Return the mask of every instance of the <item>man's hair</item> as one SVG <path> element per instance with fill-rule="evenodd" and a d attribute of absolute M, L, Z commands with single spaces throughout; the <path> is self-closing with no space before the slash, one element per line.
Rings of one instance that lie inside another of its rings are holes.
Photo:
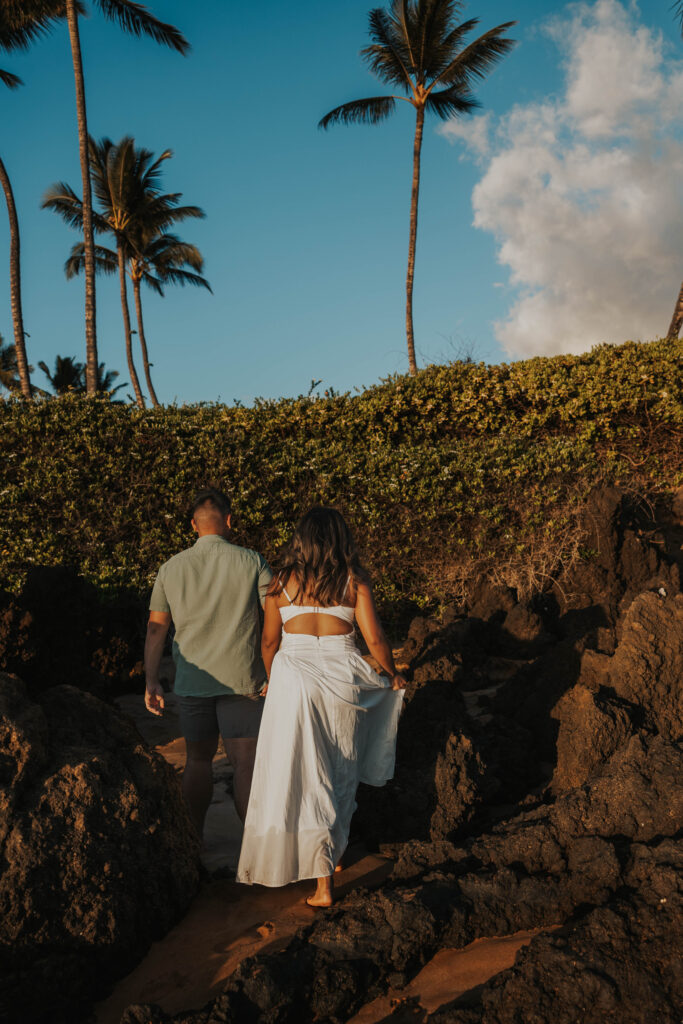
<path fill-rule="evenodd" d="M 207 487 L 198 492 L 193 502 L 192 509 L 192 517 L 194 518 L 199 509 L 203 509 L 207 510 L 212 509 L 222 517 L 229 515 L 231 511 L 231 502 L 229 497 L 224 493 L 213 487 Z"/>

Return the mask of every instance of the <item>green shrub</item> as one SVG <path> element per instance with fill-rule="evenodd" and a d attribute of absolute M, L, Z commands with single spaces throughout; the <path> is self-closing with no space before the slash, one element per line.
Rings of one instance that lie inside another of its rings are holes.
<path fill-rule="evenodd" d="M 30 565 L 71 567 L 102 592 L 147 591 L 161 562 L 192 541 L 186 509 L 195 489 L 209 482 L 228 488 L 235 499 L 235 541 L 263 551 L 271 560 L 302 512 L 315 503 L 335 504 L 347 514 L 376 581 L 380 601 L 391 617 L 463 597 L 479 571 L 493 571 L 513 582 L 539 583 L 578 552 L 575 524 L 584 497 L 598 481 L 611 481 L 653 498 L 670 491 L 683 481 L 681 442 L 683 438 L 682 344 L 663 342 L 598 347 L 586 355 L 543 358 L 495 366 L 462 363 L 428 367 L 415 378 L 395 377 L 355 395 L 258 401 L 251 408 L 204 404 L 145 411 L 77 395 L 29 404 L 13 399 L 0 402 L 0 504 L 0 587 L 17 591 Z"/>

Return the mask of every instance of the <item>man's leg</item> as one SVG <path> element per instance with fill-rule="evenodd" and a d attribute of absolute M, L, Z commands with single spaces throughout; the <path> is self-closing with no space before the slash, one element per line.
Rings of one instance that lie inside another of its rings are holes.
<path fill-rule="evenodd" d="M 213 738 L 196 741 L 186 740 L 186 763 L 182 778 L 182 791 L 191 817 L 200 837 L 202 837 L 205 817 L 212 798 L 213 790 L 213 780 L 212 761 L 217 750 L 218 740 L 218 734 Z"/>
<path fill-rule="evenodd" d="M 246 815 L 253 774 L 258 732 L 264 703 L 263 698 L 256 696 L 240 696 L 236 695 L 219 698 L 216 704 L 216 713 L 227 757 L 233 767 L 233 791 L 235 806 L 240 819 L 244 822 Z"/>
<path fill-rule="evenodd" d="M 215 698 L 180 697 L 179 706 L 181 731 L 186 743 L 186 763 L 182 779 L 182 791 L 191 817 L 200 837 L 202 836 L 205 816 L 212 799 L 213 789 L 213 779 L 212 762 L 217 750 L 219 735 Z"/>
<path fill-rule="evenodd" d="M 244 823 L 246 815 L 253 773 L 257 739 L 250 737 L 223 740 L 227 757 L 233 767 L 233 789 L 235 806 L 239 817 Z"/>

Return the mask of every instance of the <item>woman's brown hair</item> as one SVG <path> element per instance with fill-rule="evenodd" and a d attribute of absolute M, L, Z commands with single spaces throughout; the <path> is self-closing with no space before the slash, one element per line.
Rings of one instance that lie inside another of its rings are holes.
<path fill-rule="evenodd" d="M 300 521 L 288 545 L 282 550 L 276 567 L 278 571 L 269 589 L 269 594 L 278 594 L 282 586 L 287 586 L 290 579 L 295 579 L 297 584 L 296 594 L 288 594 L 294 602 L 299 594 L 322 607 L 342 604 L 350 577 L 352 583 L 367 582 L 368 576 L 360 561 L 355 541 L 342 515 L 334 508 L 318 506 L 311 509 Z"/>

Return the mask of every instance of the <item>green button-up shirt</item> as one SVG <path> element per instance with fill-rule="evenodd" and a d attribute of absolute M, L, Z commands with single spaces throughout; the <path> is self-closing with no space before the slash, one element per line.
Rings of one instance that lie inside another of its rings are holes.
<path fill-rule="evenodd" d="M 175 692 L 183 696 L 209 697 L 230 694 L 252 694 L 261 689 L 266 677 L 260 653 L 260 627 L 259 604 L 263 605 L 272 574 L 266 560 L 257 552 L 234 545 L 217 535 L 207 535 L 198 539 L 194 546 L 177 554 L 161 566 L 151 595 L 150 610 L 171 614 L 175 628 L 173 655 L 176 667 Z"/>

